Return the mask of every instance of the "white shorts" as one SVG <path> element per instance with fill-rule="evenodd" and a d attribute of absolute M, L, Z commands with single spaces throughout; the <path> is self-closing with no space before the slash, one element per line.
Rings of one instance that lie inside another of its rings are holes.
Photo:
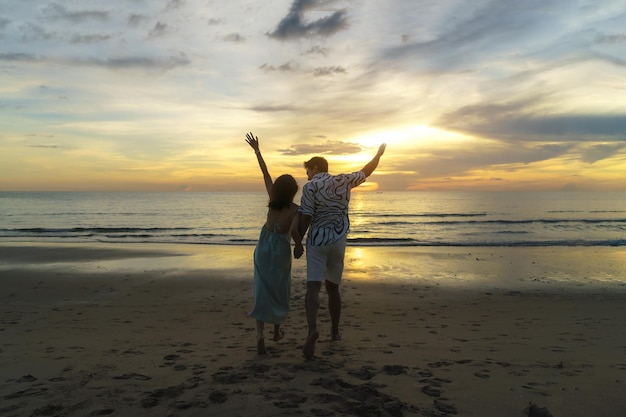
<path fill-rule="evenodd" d="M 321 246 L 306 246 L 307 272 L 307 281 L 321 282 L 327 280 L 338 285 L 341 283 L 343 270 L 346 245 L 346 236 L 329 245 Z"/>

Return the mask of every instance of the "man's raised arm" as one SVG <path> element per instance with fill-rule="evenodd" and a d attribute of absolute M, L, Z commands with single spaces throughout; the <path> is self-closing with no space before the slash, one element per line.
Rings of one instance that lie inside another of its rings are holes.
<path fill-rule="evenodd" d="M 363 167 L 361 171 L 364 172 L 365 176 L 368 177 L 372 174 L 377 167 L 379 163 L 381 157 L 384 153 L 386 148 L 386 144 L 383 143 L 379 148 L 377 153 L 373 159 L 367 164 Z"/>

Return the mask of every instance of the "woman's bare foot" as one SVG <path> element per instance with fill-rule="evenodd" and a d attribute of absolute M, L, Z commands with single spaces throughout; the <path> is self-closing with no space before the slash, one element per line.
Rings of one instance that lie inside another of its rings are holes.
<path fill-rule="evenodd" d="M 264 339 L 263 337 L 257 339 L 257 353 L 260 355 L 266 354 L 266 350 L 265 346 Z"/>
<path fill-rule="evenodd" d="M 285 337 L 285 331 L 282 329 L 276 329 L 274 332 L 273 341 L 277 342 Z"/>

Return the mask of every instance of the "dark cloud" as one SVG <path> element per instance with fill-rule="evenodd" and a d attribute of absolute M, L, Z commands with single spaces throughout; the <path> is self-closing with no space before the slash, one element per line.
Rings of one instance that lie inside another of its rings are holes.
<path fill-rule="evenodd" d="M 71 37 L 70 42 L 74 44 L 90 44 L 102 42 L 109 40 L 112 37 L 109 35 L 105 35 L 97 34 L 85 35 L 75 34 Z"/>
<path fill-rule="evenodd" d="M 144 21 L 148 21 L 150 18 L 147 16 L 139 14 L 131 14 L 128 19 L 128 21 L 129 25 L 133 26 L 137 26 L 143 22 Z"/>
<path fill-rule="evenodd" d="M 353 143 L 337 141 L 326 141 L 328 142 L 313 145 L 303 144 L 295 145 L 288 149 L 280 149 L 279 151 L 284 155 L 288 155 L 292 156 L 299 155 L 311 155 L 315 154 L 320 155 L 347 155 L 361 152 L 362 148 L 358 145 Z"/>
<path fill-rule="evenodd" d="M 0 61 L 46 62 L 53 62 L 67 65 L 86 66 L 95 66 L 106 67 L 112 69 L 144 69 L 165 70 L 187 65 L 191 62 L 184 53 L 167 57 L 149 57 L 135 56 L 104 58 L 86 58 L 60 59 L 45 57 L 38 57 L 30 54 L 14 53 L 0 53 Z"/>
<path fill-rule="evenodd" d="M 626 141 L 626 114 L 557 114 L 553 115 L 536 112 L 532 110 L 533 105 L 538 99 L 531 99 L 503 104 L 482 104 L 463 107 L 458 110 L 443 116 L 436 123 L 444 128 L 496 139 L 518 141 Z"/>
<path fill-rule="evenodd" d="M 55 39 L 58 36 L 54 33 L 46 31 L 42 26 L 32 23 L 28 23 L 19 27 L 19 31 L 21 35 L 21 39 L 24 41 L 34 41 Z"/>
<path fill-rule="evenodd" d="M 53 138 L 56 136 L 52 134 L 27 134 L 28 139 L 24 140 L 24 146 L 32 148 L 49 149 L 60 149 L 64 147 L 58 144 L 59 143 L 54 143 Z M 40 88 L 48 88 L 45 86 L 40 86 Z"/>
<path fill-rule="evenodd" d="M 314 69 L 314 76 L 323 76 L 346 73 L 346 69 L 342 67 L 336 66 L 332 66 L 330 67 L 319 67 Z"/>
<path fill-rule="evenodd" d="M 34 148 L 53 149 L 57 149 L 62 148 L 58 145 L 54 145 L 38 144 L 34 144 L 26 146 Z"/>
<path fill-rule="evenodd" d="M 223 39 L 226 41 L 236 43 L 242 43 L 246 41 L 245 37 L 244 37 L 238 33 L 231 33 L 233 34 L 226 35 Z"/>
<path fill-rule="evenodd" d="M 36 62 L 42 59 L 32 54 L 10 52 L 6 53 L 0 53 L 0 61 L 7 61 Z"/>
<path fill-rule="evenodd" d="M 187 65 L 191 62 L 183 52 L 167 57 L 128 56 L 124 57 L 100 58 L 80 58 L 62 59 L 46 57 L 38 57 L 31 54 L 15 53 L 0 53 L 0 61 L 44 62 L 51 62 L 74 66 L 90 66 L 105 67 L 111 69 L 134 69 L 157 70 L 167 70 Z"/>
<path fill-rule="evenodd" d="M 53 3 L 44 8 L 43 12 L 46 17 L 54 19 L 58 19 L 69 20 L 73 22 L 79 22 L 89 20 L 107 20 L 109 17 L 109 12 L 105 11 L 97 10 L 73 11 L 68 11 L 64 5 Z"/>
<path fill-rule="evenodd" d="M 155 24 L 154 28 L 150 31 L 149 36 L 150 38 L 159 37 L 165 35 L 169 30 L 169 28 L 167 24 L 159 21 Z"/>
<path fill-rule="evenodd" d="M 346 11 L 342 10 L 334 10 L 330 15 L 311 22 L 306 22 L 306 12 L 314 10 L 323 10 L 327 3 L 319 0 L 295 0 L 292 5 L 290 10 L 286 17 L 282 19 L 274 31 L 268 34 L 270 37 L 281 40 L 288 40 L 316 36 L 330 36 L 348 27 Z"/>
<path fill-rule="evenodd" d="M 329 50 L 327 48 L 320 46 L 313 46 L 303 53 L 301 54 L 304 55 L 320 55 L 325 56 L 327 55 Z"/>
<path fill-rule="evenodd" d="M 291 61 L 278 66 L 271 65 L 266 63 L 259 67 L 262 70 L 268 72 L 293 72 L 312 73 L 316 77 L 325 76 L 329 76 L 337 74 L 344 74 L 347 72 L 346 69 L 340 66 L 335 66 L 319 67 L 312 69 L 304 69 L 300 67 L 296 62 Z"/>
<path fill-rule="evenodd" d="M 576 144 L 565 143 L 563 144 L 513 144 L 496 146 L 492 144 L 476 145 L 469 145 L 465 148 L 433 150 L 427 154 L 414 157 L 394 166 L 389 169 L 405 172 L 413 172 L 423 177 L 441 177 L 466 175 L 476 170 L 500 167 L 509 171 L 514 171 L 526 168 L 528 164 L 548 160 L 570 154 L 576 148 Z"/>
<path fill-rule="evenodd" d="M 114 69 L 131 69 L 135 68 L 144 69 L 171 69 L 177 67 L 188 65 L 190 62 L 184 52 L 178 55 L 165 58 L 141 57 L 132 57 L 110 58 L 104 60 L 96 59 L 87 61 L 88 64 L 106 67 Z"/>
<path fill-rule="evenodd" d="M 295 107 L 287 105 L 276 106 L 268 105 L 261 105 L 257 106 L 254 106 L 250 108 L 252 110 L 258 112 L 273 112 L 292 111 L 296 109 Z"/>
<path fill-rule="evenodd" d="M 602 44 L 609 44 L 622 43 L 626 42 L 626 33 L 613 33 L 615 34 L 608 35 L 606 34 L 598 35 L 595 40 L 595 43 Z"/>
<path fill-rule="evenodd" d="M 595 53 L 590 54 L 590 58 L 591 58 L 607 62 L 614 65 L 622 67 L 626 67 L 626 59 L 620 57 L 615 55 L 595 52 Z"/>
<path fill-rule="evenodd" d="M 616 155 L 625 154 L 626 152 L 626 146 L 622 143 L 614 143 L 610 144 L 603 144 L 593 145 L 583 151 L 582 150 L 581 159 L 583 161 L 592 164 L 596 162 L 601 160 L 610 158 Z"/>
<path fill-rule="evenodd" d="M 165 10 L 170 10 L 179 9 L 183 7 L 185 3 L 183 0 L 169 0 L 165 8 L 167 9 Z"/>
<path fill-rule="evenodd" d="M 272 71 L 291 72 L 296 71 L 299 69 L 297 65 L 295 63 L 291 62 L 287 62 L 287 63 L 277 66 L 270 65 L 266 63 L 259 67 L 262 70 L 271 72 Z"/>

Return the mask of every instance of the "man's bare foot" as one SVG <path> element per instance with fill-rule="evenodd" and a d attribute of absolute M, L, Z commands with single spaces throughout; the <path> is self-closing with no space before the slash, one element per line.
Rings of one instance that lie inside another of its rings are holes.
<path fill-rule="evenodd" d="M 341 333 L 338 331 L 332 331 L 331 334 L 331 340 L 333 341 L 337 341 L 341 340 Z"/>
<path fill-rule="evenodd" d="M 285 331 L 282 329 L 281 329 L 277 331 L 274 331 L 273 341 L 277 342 L 285 337 Z"/>
<path fill-rule="evenodd" d="M 313 358 L 315 352 L 315 348 L 316 342 L 319 336 L 318 332 L 315 330 L 308 336 L 306 341 L 304 345 L 303 352 L 305 359 L 310 360 Z"/>
<path fill-rule="evenodd" d="M 258 338 L 257 341 L 257 353 L 260 355 L 266 354 L 266 350 L 264 340 L 264 338 Z"/>

